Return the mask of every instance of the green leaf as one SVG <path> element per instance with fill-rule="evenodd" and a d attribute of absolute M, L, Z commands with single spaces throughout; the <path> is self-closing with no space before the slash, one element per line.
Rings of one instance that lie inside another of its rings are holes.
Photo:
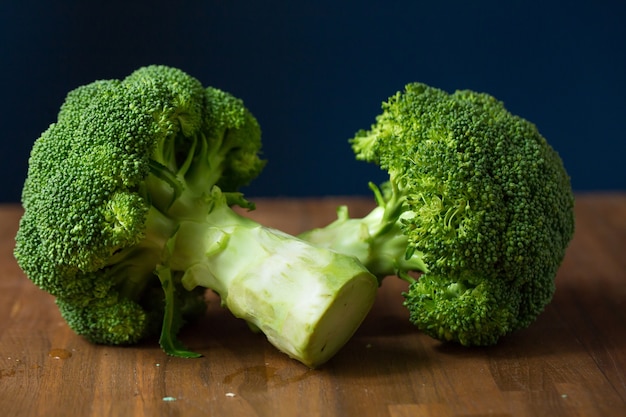
<path fill-rule="evenodd" d="M 197 358 L 203 355 L 189 350 L 177 337 L 178 332 L 182 326 L 183 322 L 181 310 L 175 292 L 175 288 L 170 268 L 160 264 L 156 269 L 156 273 L 162 285 L 165 297 L 165 305 L 162 329 L 159 341 L 160 345 L 167 355 L 176 357 L 187 358 Z"/>

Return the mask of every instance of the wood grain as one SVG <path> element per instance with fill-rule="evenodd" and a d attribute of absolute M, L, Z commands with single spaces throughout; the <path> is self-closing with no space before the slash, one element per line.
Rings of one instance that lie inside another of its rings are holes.
<path fill-rule="evenodd" d="M 626 408 L 626 194 L 593 194 L 576 196 L 577 231 L 557 278 L 557 290 L 554 300 L 532 326 L 508 337 L 495 347 L 470 349 L 438 342 L 416 331 L 408 322 L 401 295 L 405 287 L 402 281 L 392 278 L 385 280 L 372 311 L 351 341 L 324 367 L 313 371 L 289 359 L 220 307 L 215 295 L 208 295 L 212 303 L 205 317 L 188 327 L 181 336 L 187 344 L 205 355 L 199 359 L 181 359 L 164 356 L 154 339 L 125 348 L 92 345 L 71 332 L 62 320 L 51 297 L 34 286 L 23 276 L 12 257 L 13 240 L 21 211 L 20 207 L 0 205 L 0 414 L 12 416 L 243 416 L 357 416 L 361 417 L 458 416 L 625 416 Z M 294 234 L 333 220 L 336 206 L 347 201 L 354 216 L 366 213 L 371 207 L 370 199 L 260 199 L 251 217 Z"/>

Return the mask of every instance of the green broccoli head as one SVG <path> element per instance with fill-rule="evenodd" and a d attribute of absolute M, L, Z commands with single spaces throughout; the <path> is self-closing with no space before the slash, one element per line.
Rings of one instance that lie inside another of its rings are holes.
<path fill-rule="evenodd" d="M 460 90 L 452 94 L 415 82 L 383 104 L 383 110 L 370 130 L 359 132 L 352 141 L 357 158 L 378 164 L 389 173 L 393 190 L 404 198 L 400 225 L 408 241 L 409 253 L 418 253 L 427 266 L 426 273 L 412 285 L 405 295 L 412 321 L 420 328 L 440 339 L 458 341 L 467 345 L 493 344 L 501 336 L 531 323 L 551 299 L 555 288 L 554 279 L 574 230 L 573 196 L 568 176 L 559 156 L 531 123 L 508 112 L 501 102 L 486 94 Z"/>
<path fill-rule="evenodd" d="M 178 216 L 192 217 L 206 215 L 205 205 L 190 202 L 209 194 L 213 186 L 218 185 L 233 192 L 256 177 L 265 165 L 259 157 L 261 143 L 259 125 L 240 100 L 214 88 L 204 88 L 198 80 L 177 69 L 164 66 L 149 66 L 137 70 L 123 80 L 103 80 L 79 87 L 68 94 L 56 120 L 34 144 L 22 196 L 24 212 L 16 238 L 15 257 L 27 276 L 39 287 L 55 296 L 62 313 L 73 328 L 93 341 L 105 343 L 133 343 L 158 328 L 153 322 L 162 312 L 146 296 L 154 285 L 161 285 L 154 275 L 155 266 L 160 262 L 165 241 L 175 232 Z M 191 306 L 203 297 L 200 291 L 186 295 Z"/>

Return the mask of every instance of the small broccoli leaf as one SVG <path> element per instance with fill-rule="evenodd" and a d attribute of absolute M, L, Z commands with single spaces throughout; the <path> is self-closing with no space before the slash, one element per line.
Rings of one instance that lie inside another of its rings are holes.
<path fill-rule="evenodd" d="M 244 197 L 243 193 L 237 192 L 224 192 L 222 193 L 226 200 L 226 204 L 229 206 L 235 206 L 235 205 L 248 210 L 251 211 L 255 210 L 255 204 L 249 201 Z"/>
<path fill-rule="evenodd" d="M 186 358 L 197 358 L 203 355 L 189 350 L 177 337 L 178 332 L 182 326 L 183 320 L 180 306 L 178 305 L 175 293 L 175 289 L 170 268 L 160 264 L 156 269 L 156 273 L 161 282 L 165 297 L 165 303 L 162 330 L 159 342 L 165 353 L 171 356 Z"/>

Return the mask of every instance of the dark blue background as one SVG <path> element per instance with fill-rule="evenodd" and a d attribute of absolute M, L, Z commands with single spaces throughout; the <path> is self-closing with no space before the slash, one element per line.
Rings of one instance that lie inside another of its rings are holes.
<path fill-rule="evenodd" d="M 366 182 L 385 178 L 376 167 L 354 160 L 346 141 L 356 130 L 370 126 L 383 100 L 411 81 L 421 81 L 450 91 L 466 88 L 488 92 L 505 102 L 509 110 L 533 121 L 562 156 L 576 190 L 626 190 L 626 172 L 623 154 L 626 114 L 626 2 L 621 0 L 569 1 L 329 1 L 193 0 L 167 1 L 43 1 L 25 0 L 0 2 L 1 122 L 0 201 L 17 201 L 26 174 L 28 154 L 34 140 L 53 120 L 68 90 L 99 78 L 121 78 L 143 64 L 175 65 L 206 83 L 240 96 L 262 124 L 267 168 L 260 178 L 245 191 L 251 196 L 308 196 L 368 194 Z"/>

